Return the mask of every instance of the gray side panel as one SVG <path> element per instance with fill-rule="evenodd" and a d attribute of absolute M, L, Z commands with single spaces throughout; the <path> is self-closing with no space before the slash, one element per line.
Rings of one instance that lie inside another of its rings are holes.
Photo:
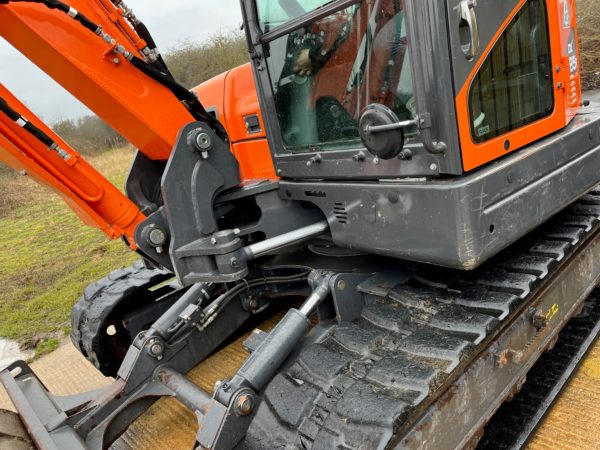
<path fill-rule="evenodd" d="M 305 183 L 281 182 L 282 195 L 299 200 L 311 201 L 319 206 L 328 217 L 334 241 L 339 245 L 383 255 L 463 269 L 472 269 L 515 241 L 559 211 L 600 182 L 600 138 L 599 134 L 600 114 L 579 115 L 568 128 L 515 154 L 509 156 L 469 175 L 444 181 L 407 181 L 371 183 Z"/>

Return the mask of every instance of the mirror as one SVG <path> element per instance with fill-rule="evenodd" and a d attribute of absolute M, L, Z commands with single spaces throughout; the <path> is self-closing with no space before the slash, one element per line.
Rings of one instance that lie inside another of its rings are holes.
<path fill-rule="evenodd" d="M 397 156 L 402 150 L 404 146 L 404 133 L 402 129 L 406 124 L 400 121 L 397 115 L 389 108 L 381 104 L 370 104 L 361 113 L 359 121 L 359 133 L 363 143 L 369 152 L 382 159 L 391 159 Z"/>

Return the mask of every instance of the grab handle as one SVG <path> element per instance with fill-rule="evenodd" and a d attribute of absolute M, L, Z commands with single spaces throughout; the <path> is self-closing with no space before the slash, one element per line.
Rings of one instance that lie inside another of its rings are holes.
<path fill-rule="evenodd" d="M 473 59 L 479 52 L 479 35 L 477 17 L 475 12 L 476 0 L 461 0 L 460 7 L 461 18 L 460 27 L 468 27 L 469 38 L 467 44 L 461 44 L 462 50 L 467 59 Z"/>

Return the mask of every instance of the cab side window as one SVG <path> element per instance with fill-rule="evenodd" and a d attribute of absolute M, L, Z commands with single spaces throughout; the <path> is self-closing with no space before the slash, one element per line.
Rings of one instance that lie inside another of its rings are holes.
<path fill-rule="evenodd" d="M 513 19 L 496 43 L 474 79 L 469 92 L 469 107 L 472 139 L 477 143 L 482 143 L 552 114 L 554 103 L 552 71 L 547 13 L 545 0 L 528 0 Z"/>

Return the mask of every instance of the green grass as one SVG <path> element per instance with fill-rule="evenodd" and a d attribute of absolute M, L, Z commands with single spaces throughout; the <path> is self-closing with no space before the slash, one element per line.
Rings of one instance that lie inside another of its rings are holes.
<path fill-rule="evenodd" d="M 46 354 L 50 353 L 60 346 L 60 339 L 56 338 L 47 338 L 49 339 L 44 339 L 39 342 L 36 348 L 34 358 L 37 358 Z"/>
<path fill-rule="evenodd" d="M 0 336 L 16 340 L 23 346 L 36 349 L 36 356 L 53 350 L 64 335 L 70 331 L 70 311 L 73 304 L 77 301 L 86 285 L 104 276 L 113 270 L 130 264 L 138 258 L 120 240 L 111 241 L 99 230 L 84 225 L 59 197 L 46 190 L 31 196 L 27 202 L 5 213 L 0 219 L 0 298 Z M 117 186 L 122 186 L 132 154 L 131 150 L 115 150 L 93 159 L 92 164 L 106 167 L 105 175 Z M 26 178 L 15 179 L 14 183 L 24 185 L 10 188 L 36 190 L 41 189 Z"/>

